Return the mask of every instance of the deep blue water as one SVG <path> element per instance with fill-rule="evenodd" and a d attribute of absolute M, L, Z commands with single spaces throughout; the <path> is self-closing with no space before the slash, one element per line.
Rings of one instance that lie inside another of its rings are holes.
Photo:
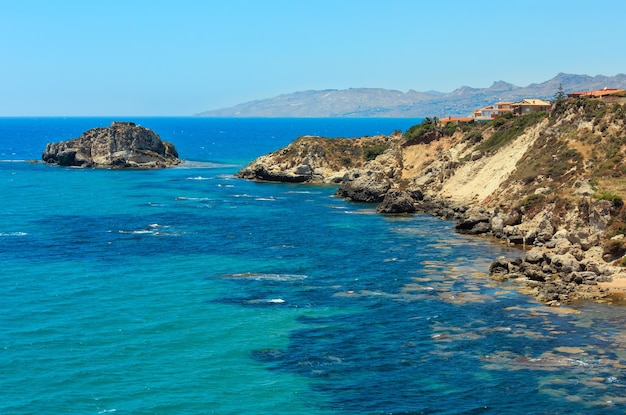
<path fill-rule="evenodd" d="M 333 197 L 334 187 L 251 182 L 235 179 L 232 174 L 253 158 L 283 146 L 300 135 L 351 136 L 387 133 L 413 125 L 412 120 L 132 118 L 175 144 L 182 158 L 196 162 L 158 172 L 58 168 L 25 161 L 39 158 L 46 143 L 76 137 L 89 128 L 110 125 L 111 118 L 0 118 L 0 374 L 0 414 L 103 414 L 389 414 L 624 413 L 626 409 L 626 341 L 624 308 L 587 304 L 554 310 L 516 292 L 510 284 L 493 282 L 484 275 L 491 259 L 512 250 L 482 239 L 455 234 L 453 224 L 424 215 L 389 217 L 374 214 L 374 206 L 352 203 Z"/>

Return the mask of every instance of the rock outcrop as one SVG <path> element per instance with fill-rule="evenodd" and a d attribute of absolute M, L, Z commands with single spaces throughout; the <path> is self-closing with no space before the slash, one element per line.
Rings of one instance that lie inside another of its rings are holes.
<path fill-rule="evenodd" d="M 377 212 L 387 214 L 422 212 L 457 222 L 456 229 L 460 232 L 497 238 L 507 244 L 521 247 L 519 258 L 497 258 L 490 271 L 494 278 L 518 282 L 521 288 L 546 304 L 557 305 L 583 299 L 609 301 L 626 296 L 626 208 L 623 202 L 623 181 L 626 176 L 626 142 L 623 138 L 626 127 L 626 105 L 579 99 L 559 101 L 550 115 L 538 113 L 517 117 L 502 117 L 489 123 L 463 126 L 439 125 L 431 120 L 408 130 L 405 135 L 366 137 L 354 139 L 328 139 L 317 137 L 302 137 L 283 149 L 259 158 L 238 173 L 239 177 L 258 180 L 272 180 L 338 184 L 337 195 L 356 201 L 378 203 Z"/>
<path fill-rule="evenodd" d="M 164 141 L 153 131 L 130 122 L 113 122 L 110 127 L 102 128 L 95 128 L 87 131 L 77 138 L 71 140 L 48 144 L 41 157 L 46 163 L 64 166 L 81 167 L 132 168 L 144 169 L 161 168 L 179 164 L 178 154 L 173 144 Z"/>

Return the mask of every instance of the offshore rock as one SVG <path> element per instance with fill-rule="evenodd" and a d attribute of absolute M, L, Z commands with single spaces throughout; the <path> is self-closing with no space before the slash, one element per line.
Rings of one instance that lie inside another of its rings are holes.
<path fill-rule="evenodd" d="M 137 125 L 131 122 L 113 122 L 110 127 L 102 128 L 95 128 L 87 131 L 75 139 L 54 143 L 49 143 L 42 155 L 42 159 L 49 164 L 55 164 L 63 166 L 82 167 L 132 168 L 145 169 L 161 168 L 178 165 L 181 161 L 173 144 L 162 140 L 154 131 Z"/>

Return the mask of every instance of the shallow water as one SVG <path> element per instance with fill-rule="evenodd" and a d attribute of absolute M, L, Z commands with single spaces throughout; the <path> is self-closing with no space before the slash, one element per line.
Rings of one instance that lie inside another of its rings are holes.
<path fill-rule="evenodd" d="M 0 283 L 0 412 L 14 414 L 49 413 L 125 413 L 140 414 L 219 413 L 325 414 L 476 413 L 623 413 L 626 407 L 624 388 L 626 357 L 623 308 L 589 304 L 557 309 L 543 307 L 505 283 L 496 283 L 485 276 L 490 260 L 499 254 L 512 254 L 511 249 L 455 233 L 453 224 L 423 215 L 391 217 L 376 215 L 371 205 L 355 204 L 333 197 L 334 187 L 250 182 L 235 179 L 232 174 L 244 163 L 307 133 L 335 136 L 386 133 L 410 126 L 408 120 L 224 120 L 193 118 L 157 118 L 139 120 L 175 144 L 183 157 L 195 161 L 180 168 L 155 171 L 128 171 L 67 169 L 23 162 L 0 162 Z M 110 119 L 0 119 L 0 160 L 36 159 L 47 141 L 75 137 L 89 127 L 109 125 Z"/>

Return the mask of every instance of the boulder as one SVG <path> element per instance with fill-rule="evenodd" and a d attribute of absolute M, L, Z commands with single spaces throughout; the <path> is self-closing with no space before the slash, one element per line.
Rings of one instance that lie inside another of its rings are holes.
<path fill-rule="evenodd" d="M 175 165 L 181 162 L 173 144 L 161 140 L 159 136 L 153 131 L 130 122 L 113 122 L 110 127 L 102 128 L 95 128 L 87 131 L 75 139 L 54 143 L 49 143 L 41 157 L 46 163 L 64 166 L 81 167 L 136 168 L 161 168 Z"/>
<path fill-rule="evenodd" d="M 238 173 L 238 177 L 253 180 L 272 181 L 290 183 L 301 183 L 310 181 L 312 178 L 312 171 L 301 166 L 295 169 L 295 171 L 289 171 L 278 168 L 273 168 L 260 163 L 249 165 L 246 169 L 242 170 Z"/>
<path fill-rule="evenodd" d="M 541 263 L 545 258 L 544 251 L 540 248 L 536 247 L 531 249 L 531 250 L 527 252 L 524 258 L 524 261 L 535 264 Z"/>
<path fill-rule="evenodd" d="M 348 198 L 354 201 L 367 202 L 382 202 L 385 196 L 391 187 L 391 182 L 382 172 L 371 172 L 351 179 L 347 174 L 336 193 L 339 196 Z"/>
<path fill-rule="evenodd" d="M 406 213 L 412 213 L 416 211 L 415 200 L 410 192 L 399 190 L 389 190 L 385 195 L 383 201 L 377 206 L 376 211 L 379 213 L 389 214 Z"/>
<path fill-rule="evenodd" d="M 550 258 L 550 263 L 555 266 L 555 267 L 558 272 L 569 273 L 581 270 L 579 262 L 571 253 L 568 252 L 563 254 L 552 255 Z"/>
<path fill-rule="evenodd" d="M 491 215 L 483 209 L 479 207 L 470 207 L 462 216 L 456 225 L 456 229 L 463 232 L 473 234 L 481 234 L 489 232 L 491 228 L 490 221 L 491 223 Z"/>
<path fill-rule="evenodd" d="M 504 275 L 509 274 L 510 270 L 510 260 L 504 256 L 499 256 L 490 264 L 489 271 L 491 276 L 500 276 Z"/>

